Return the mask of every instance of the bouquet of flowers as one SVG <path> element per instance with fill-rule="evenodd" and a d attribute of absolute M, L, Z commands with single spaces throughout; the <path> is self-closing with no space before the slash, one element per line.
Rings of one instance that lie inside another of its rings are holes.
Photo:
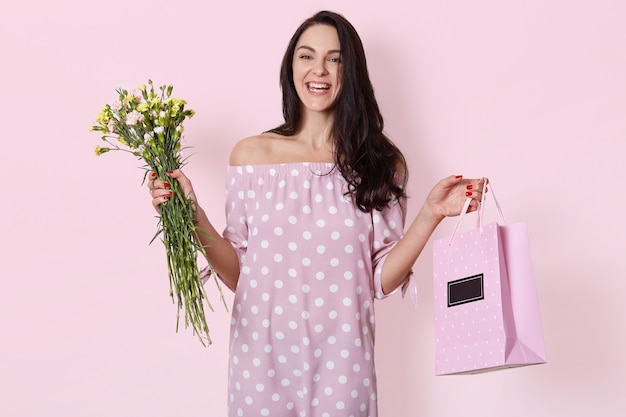
<path fill-rule="evenodd" d="M 168 181 L 167 172 L 183 167 L 185 160 L 181 155 L 182 145 L 183 121 L 196 113 L 192 110 L 185 108 L 187 101 L 171 97 L 173 86 L 160 86 L 160 92 L 156 92 L 153 84 L 150 79 L 147 85 L 139 86 L 138 91 L 130 92 L 121 88 L 117 89 L 118 99 L 112 105 L 106 104 L 91 127 L 91 131 L 98 131 L 103 133 L 102 139 L 107 146 L 97 146 L 95 151 L 98 156 L 113 150 L 125 151 L 145 162 L 144 182 L 149 172 L 155 172 L 158 179 Z M 173 302 L 177 304 L 177 318 L 176 331 L 178 331 L 181 309 L 185 310 L 185 327 L 191 326 L 203 345 L 211 344 L 208 326 L 205 317 L 203 300 L 206 300 L 208 307 L 213 310 L 211 303 L 207 299 L 197 262 L 198 251 L 205 256 L 204 248 L 197 237 L 204 232 L 194 224 L 194 206 L 192 201 L 184 195 L 180 185 L 177 181 L 172 181 L 171 185 L 173 193 L 168 201 L 160 206 L 160 214 L 157 232 L 151 242 L 161 235 L 166 249 L 170 291 Z M 213 274 L 222 300 L 226 306 L 219 282 Z"/>

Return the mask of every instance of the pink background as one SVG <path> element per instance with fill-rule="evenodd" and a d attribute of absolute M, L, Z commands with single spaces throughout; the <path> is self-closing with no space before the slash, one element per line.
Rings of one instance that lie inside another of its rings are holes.
<path fill-rule="evenodd" d="M 368 54 L 370 70 L 389 134 L 406 154 L 411 168 L 409 217 L 413 217 L 434 181 L 449 174 L 491 177 L 507 220 L 528 222 L 549 360 L 549 364 L 476 376 L 434 377 L 431 246 L 414 267 L 419 279 L 420 308 L 397 296 L 378 304 L 377 357 L 381 417 L 410 416 L 623 416 L 626 366 L 626 288 L 624 198 L 626 116 L 626 6 L 620 0 L 572 0 L 318 1 L 268 0 L 263 2 L 147 1 L 24 0 L 0 5 L 0 117 L 2 121 L 1 186 L 0 416 L 126 416 L 181 417 L 225 415 L 228 312 L 221 308 L 213 285 L 207 287 L 217 311 L 208 317 L 215 345 L 205 350 L 188 331 L 174 333 L 175 309 L 169 300 L 164 253 L 160 244 L 147 245 L 157 224 L 136 160 L 118 153 L 95 157 L 93 149 L 100 137 L 87 129 L 103 105 L 114 99 L 116 86 L 134 88 L 151 78 L 157 83 L 174 83 L 176 95 L 187 99 L 198 115 L 186 125 L 188 142 L 196 151 L 185 171 L 194 179 L 203 205 L 219 228 L 223 227 L 223 180 L 230 147 L 239 139 L 277 125 L 281 119 L 278 67 L 287 41 L 301 21 L 319 9 L 330 8 L 346 15 L 360 32 Z M 446 220 L 434 236 L 449 234 L 455 220 Z"/>

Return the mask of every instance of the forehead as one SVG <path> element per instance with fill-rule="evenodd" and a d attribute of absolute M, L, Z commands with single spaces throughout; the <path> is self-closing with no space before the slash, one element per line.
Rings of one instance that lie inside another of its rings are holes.
<path fill-rule="evenodd" d="M 340 50 L 340 43 L 336 29 L 332 26 L 324 24 L 316 24 L 306 29 L 300 37 L 296 45 L 296 49 L 302 46 L 310 47 L 316 50 L 324 51 L 325 50 Z"/>

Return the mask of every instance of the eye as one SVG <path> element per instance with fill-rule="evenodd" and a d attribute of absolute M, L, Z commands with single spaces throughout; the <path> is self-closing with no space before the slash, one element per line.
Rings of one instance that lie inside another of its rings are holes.
<path fill-rule="evenodd" d="M 305 60 L 310 60 L 312 59 L 311 55 L 305 54 L 301 54 L 299 57 L 300 59 Z"/>
<path fill-rule="evenodd" d="M 338 64 L 342 62 L 341 58 L 339 57 L 332 57 L 328 59 L 329 62 L 336 63 Z"/>

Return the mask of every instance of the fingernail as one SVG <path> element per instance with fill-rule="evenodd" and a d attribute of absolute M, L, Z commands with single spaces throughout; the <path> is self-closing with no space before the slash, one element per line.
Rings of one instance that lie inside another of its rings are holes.
<path fill-rule="evenodd" d="M 456 178 L 458 179 L 462 178 L 462 175 L 457 175 Z"/>
<path fill-rule="evenodd" d="M 153 171 L 150 175 L 151 178 L 156 178 L 157 174 L 154 172 Z"/>
<path fill-rule="evenodd" d="M 164 187 L 168 188 L 172 187 L 171 186 L 169 183 L 165 182 L 164 183 Z"/>
<path fill-rule="evenodd" d="M 467 192 L 464 194 L 468 197 L 472 196 L 472 192 Z"/>
<path fill-rule="evenodd" d="M 163 197 L 165 201 L 168 201 L 170 197 L 167 195 Z"/>
<path fill-rule="evenodd" d="M 172 170 L 168 170 L 167 173 L 171 175 L 173 172 Z"/>
<path fill-rule="evenodd" d="M 469 190 L 472 190 L 473 189 L 473 185 L 469 184 L 469 186 L 468 184 L 466 188 Z"/>

